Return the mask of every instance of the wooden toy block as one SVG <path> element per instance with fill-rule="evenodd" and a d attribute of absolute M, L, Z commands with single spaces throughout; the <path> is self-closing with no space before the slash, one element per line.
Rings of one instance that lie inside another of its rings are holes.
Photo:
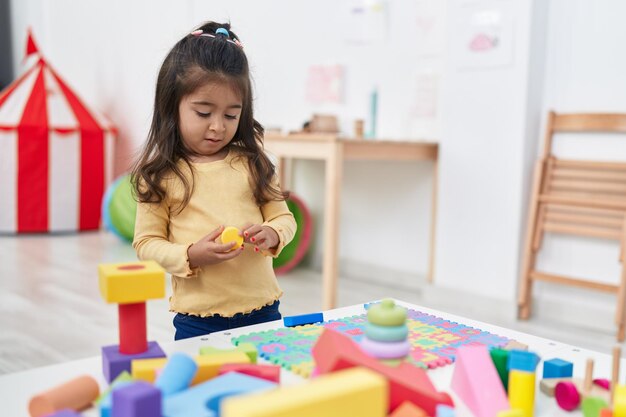
<path fill-rule="evenodd" d="M 321 376 L 306 384 L 278 388 L 264 393 L 224 399 L 220 412 L 221 417 L 317 417 L 321 416 L 332 417 L 356 416 L 363 417 L 386 417 L 388 407 L 388 384 L 384 377 L 372 371 L 362 368 L 353 368 Z"/>
<path fill-rule="evenodd" d="M 244 241 L 244 237 L 240 235 L 240 231 L 238 228 L 231 226 L 227 226 L 223 231 L 220 236 L 221 243 L 234 243 L 234 246 L 230 249 L 231 251 L 240 248 Z"/>
<path fill-rule="evenodd" d="M 524 417 L 524 413 L 522 410 L 518 409 L 510 409 L 508 410 L 500 411 L 497 415 L 496 417 Z"/>
<path fill-rule="evenodd" d="M 587 397 L 583 399 L 581 407 L 583 411 L 583 417 L 600 417 L 600 411 L 605 408 L 608 407 L 608 403 L 604 399 L 595 397 Z"/>
<path fill-rule="evenodd" d="M 144 302 L 150 299 L 157 299 L 165 297 L 165 271 L 160 265 L 153 261 L 144 261 L 144 262 L 109 264 L 101 264 L 98 266 L 100 291 L 104 300 L 109 303 L 116 303 L 120 304 Z"/>
<path fill-rule="evenodd" d="M 396 359 L 405 357 L 411 352 L 411 344 L 406 340 L 398 342 L 379 342 L 365 337 L 361 340 L 360 345 L 361 349 L 371 356 L 380 359 Z"/>
<path fill-rule="evenodd" d="M 398 342 L 405 341 L 408 336 L 408 328 L 405 324 L 398 326 L 381 326 L 367 322 L 364 331 L 366 337 L 372 340 L 380 342 Z"/>
<path fill-rule="evenodd" d="M 121 354 L 135 354 L 147 351 L 147 331 L 146 308 L 145 301 L 140 303 L 118 304 L 118 310 L 119 348 Z"/>
<path fill-rule="evenodd" d="M 296 326 L 316 323 L 324 321 L 323 313 L 319 312 L 321 313 L 316 313 L 306 314 L 294 316 L 288 316 L 283 318 L 283 322 L 286 327 L 292 327 Z"/>
<path fill-rule="evenodd" d="M 518 350 L 510 350 L 509 353 L 508 367 L 509 371 L 514 370 L 518 370 L 528 372 L 535 372 L 537 366 L 540 360 L 539 356 L 535 353 L 526 351 Z"/>
<path fill-rule="evenodd" d="M 69 409 L 79 411 L 89 406 L 99 396 L 99 385 L 93 377 L 85 375 L 77 377 L 68 381 L 49 390 L 38 394 L 31 398 L 28 405 L 29 412 L 31 417 L 42 417 L 65 409 Z"/>
<path fill-rule="evenodd" d="M 272 389 L 276 387 L 274 383 L 247 375 L 232 372 L 217 377 L 185 390 L 171 396 L 165 397 L 163 404 L 163 417 L 215 417 L 219 415 L 223 416 L 223 410 L 220 406 L 221 400 L 228 396 L 248 393 Z"/>
<path fill-rule="evenodd" d="M 154 385 L 161 390 L 164 397 L 178 392 L 188 388 L 196 373 L 198 366 L 193 358 L 183 353 L 178 352 L 171 355 L 155 381 Z"/>
<path fill-rule="evenodd" d="M 218 353 L 207 355 L 200 355 L 195 357 L 195 359 L 198 369 L 194 378 L 191 384 L 195 385 L 213 378 L 218 375 L 220 367 L 225 364 L 250 364 L 250 357 L 241 351 L 229 351 L 231 352 Z"/>
<path fill-rule="evenodd" d="M 141 359 L 133 360 L 131 363 L 131 374 L 134 379 L 152 383 L 156 382 L 156 371 L 165 367 L 168 360 L 165 356 L 160 358 Z"/>
<path fill-rule="evenodd" d="M 428 417 L 425 411 L 412 403 L 407 401 L 408 402 L 404 402 L 391 413 L 388 417 Z"/>
<path fill-rule="evenodd" d="M 540 380 L 540 391 L 546 395 L 550 397 L 554 397 L 556 385 L 560 382 L 566 382 L 564 381 L 573 382 L 577 386 L 582 386 L 583 382 L 580 378 L 549 378 Z"/>
<path fill-rule="evenodd" d="M 362 366 L 375 371 L 387 378 L 390 388 L 389 412 L 394 411 L 403 401 L 409 401 L 425 410 L 428 415 L 435 415 L 437 404 L 453 406 L 453 401 L 447 393 L 437 391 L 424 370 L 405 362 L 396 367 L 390 367 L 367 355 L 349 337 L 330 329 L 324 329 L 312 351 L 318 371 L 320 375 L 347 368 L 358 366 Z"/>
<path fill-rule="evenodd" d="M 219 375 L 225 374 L 229 372 L 236 372 L 267 380 L 279 384 L 280 380 L 281 367 L 276 365 L 246 364 L 225 364 L 220 366 L 218 371 Z"/>
<path fill-rule="evenodd" d="M 160 390 L 152 385 L 142 381 L 138 381 L 113 391 L 112 396 L 112 417 L 162 417 L 162 394 Z"/>
<path fill-rule="evenodd" d="M 476 417 L 492 417 L 500 411 L 509 409 L 509 403 L 502 383 L 486 346 L 482 345 L 464 346 L 458 349 L 456 355 L 456 362 L 453 374 L 451 387 L 464 402 Z"/>
<path fill-rule="evenodd" d="M 613 397 L 613 417 L 626 417 L 626 385 L 618 384 L 615 387 Z"/>
<path fill-rule="evenodd" d="M 152 341 L 148 343 L 148 349 L 144 352 L 130 355 L 119 353 L 119 345 L 110 345 L 102 348 L 103 373 L 107 382 L 109 383 L 124 371 L 131 372 L 131 361 L 139 359 L 143 359 L 162 358 L 166 357 L 165 353 L 160 347 L 157 342 Z"/>
<path fill-rule="evenodd" d="M 381 303 L 371 305 L 367 311 L 367 318 L 370 323 L 381 326 L 400 326 L 406 323 L 407 312 L 406 308 L 395 305 L 395 302 L 391 299 L 383 299 Z"/>
<path fill-rule="evenodd" d="M 513 409 L 518 409 L 522 411 L 524 417 L 533 417 L 534 413 L 535 373 L 533 372 L 528 372 L 512 369 L 509 373 L 509 388 L 508 392 L 510 407 Z"/>
<path fill-rule="evenodd" d="M 528 349 L 528 345 L 522 343 L 515 340 L 511 340 L 502 348 L 505 350 L 516 350 L 527 351 Z"/>
<path fill-rule="evenodd" d="M 209 346 L 203 347 L 200 348 L 200 355 L 219 354 L 231 352 L 244 352 L 250 359 L 250 363 L 257 363 L 258 352 L 254 344 L 250 343 L 240 343 L 233 349 L 221 349 Z"/>
<path fill-rule="evenodd" d="M 448 407 L 450 406 L 441 405 L 437 405 L 436 412 L 436 417 L 455 417 L 456 414 L 454 408 Z"/>
<path fill-rule="evenodd" d="M 554 358 L 543 362 L 543 378 L 563 378 L 572 377 L 573 373 L 573 363 L 568 361 L 563 360 L 559 358 Z"/>
<path fill-rule="evenodd" d="M 508 364 L 509 351 L 504 349 L 495 348 L 490 350 L 490 355 L 505 390 L 506 392 L 508 389 L 508 379 L 509 375 Z"/>

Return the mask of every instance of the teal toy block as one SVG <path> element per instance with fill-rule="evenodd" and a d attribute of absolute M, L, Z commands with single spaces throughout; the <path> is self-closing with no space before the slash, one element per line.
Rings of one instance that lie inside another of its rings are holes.
<path fill-rule="evenodd" d="M 219 405 L 222 399 L 230 396 L 271 389 L 277 386 L 275 383 L 248 375 L 240 374 L 236 372 L 230 372 L 230 373 L 219 376 L 205 382 L 173 395 L 164 398 L 163 417 L 219 417 Z"/>
<path fill-rule="evenodd" d="M 516 350 L 511 350 L 509 354 L 508 367 L 509 371 L 512 370 L 519 370 L 534 373 L 539 362 L 540 358 L 536 353 L 528 351 Z"/>
<path fill-rule="evenodd" d="M 543 362 L 543 378 L 564 378 L 573 376 L 573 363 L 568 361 L 563 360 L 559 358 L 554 358 Z"/>
<path fill-rule="evenodd" d="M 310 313 L 312 314 L 307 314 L 295 316 L 289 316 L 283 318 L 284 325 L 287 327 L 292 327 L 296 326 L 316 323 L 324 321 L 323 313 Z"/>

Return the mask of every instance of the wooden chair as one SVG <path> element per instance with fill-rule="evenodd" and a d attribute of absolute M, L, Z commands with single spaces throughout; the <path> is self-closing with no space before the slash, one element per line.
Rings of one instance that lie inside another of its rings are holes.
<path fill-rule="evenodd" d="M 626 133 L 626 114 L 557 114 L 551 111 L 548 117 L 543 154 L 536 164 L 530 204 L 524 255 L 520 281 L 518 318 L 527 319 L 531 312 L 532 281 L 543 281 L 617 294 L 617 303 L 615 321 L 618 329 L 617 340 L 624 341 L 625 331 L 626 270 L 625 266 L 626 252 L 626 163 L 559 159 L 552 154 L 553 139 L 554 133 L 586 133 L 591 132 L 614 133 Z M 545 273 L 535 269 L 536 260 L 545 232 L 557 233 L 616 240 L 620 242 L 620 258 L 622 269 L 619 285 L 615 285 Z"/>

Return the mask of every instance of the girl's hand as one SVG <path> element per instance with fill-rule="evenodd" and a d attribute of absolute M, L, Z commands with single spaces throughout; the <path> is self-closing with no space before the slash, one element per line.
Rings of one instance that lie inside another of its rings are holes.
<path fill-rule="evenodd" d="M 217 264 L 234 258 L 240 255 L 244 249 L 243 244 L 240 248 L 232 250 L 236 243 L 232 242 L 223 244 L 216 242 L 225 227 L 221 226 L 216 229 L 189 247 L 187 252 L 190 265 L 193 268 L 206 265 Z"/>
<path fill-rule="evenodd" d="M 264 226 L 256 224 L 248 224 L 242 228 L 241 233 L 245 242 L 255 245 L 255 251 L 259 252 L 261 250 L 268 250 L 276 248 L 280 242 L 279 237 L 275 230 L 268 226 Z"/>

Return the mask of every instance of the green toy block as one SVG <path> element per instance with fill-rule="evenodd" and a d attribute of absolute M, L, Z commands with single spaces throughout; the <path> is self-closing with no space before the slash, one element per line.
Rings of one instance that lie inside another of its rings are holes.
<path fill-rule="evenodd" d="M 199 351 L 200 355 L 207 355 L 227 352 L 236 351 L 242 352 L 246 354 L 250 359 L 250 363 L 257 363 L 258 352 L 255 346 L 251 343 L 242 343 L 232 349 L 221 349 L 209 346 L 201 347 Z"/>
<path fill-rule="evenodd" d="M 503 349 L 495 348 L 490 351 L 491 357 L 500 378 L 506 391 L 508 392 L 508 384 L 509 372 L 507 367 L 509 356 L 509 351 Z"/>

